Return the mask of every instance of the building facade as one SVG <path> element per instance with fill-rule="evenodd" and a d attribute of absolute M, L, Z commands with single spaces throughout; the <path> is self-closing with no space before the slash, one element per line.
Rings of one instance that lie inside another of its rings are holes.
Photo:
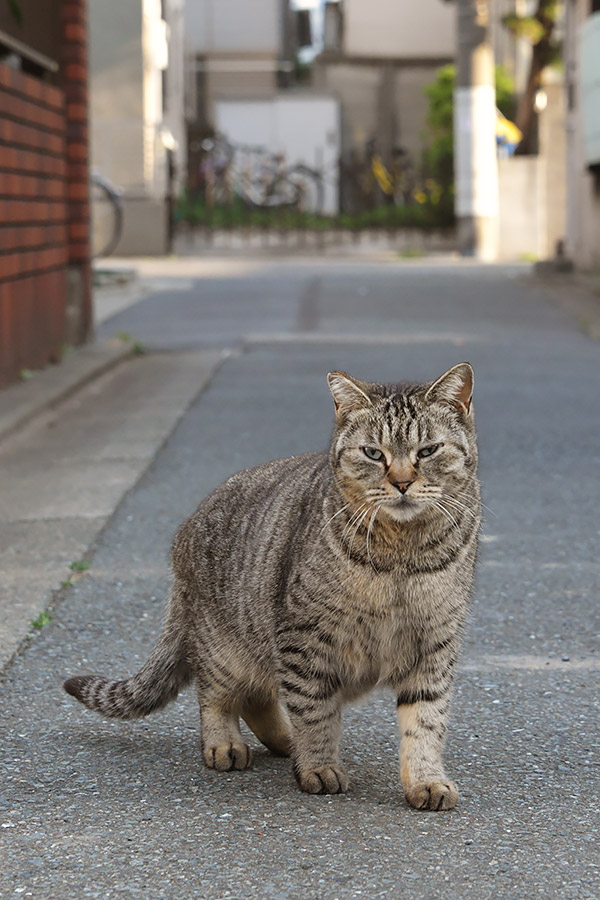
<path fill-rule="evenodd" d="M 420 160 L 428 103 L 424 90 L 434 80 L 437 69 L 455 60 L 455 6 L 439 0 L 422 0 L 418 3 L 391 3 L 386 0 L 341 0 L 325 4 L 324 50 L 315 60 L 315 86 L 334 94 L 340 100 L 342 123 L 342 151 L 344 159 L 363 158 L 371 145 L 388 165 L 395 152 L 399 151 L 414 164 Z"/>
<path fill-rule="evenodd" d="M 321 191 L 305 194 L 306 211 L 333 213 L 338 212 L 337 168 L 340 146 L 338 105 L 328 92 L 315 92 L 297 81 L 296 60 L 299 47 L 310 42 L 307 14 L 292 9 L 289 0 L 263 0 L 259 3 L 249 3 L 245 0 L 196 0 L 186 5 L 187 86 L 188 152 L 189 191 L 193 196 L 206 199 L 207 139 L 217 133 L 226 138 L 233 152 L 233 162 L 229 169 L 232 195 L 241 184 L 259 180 L 273 167 L 275 158 L 281 159 L 281 173 L 298 164 L 329 175 Z M 247 148 L 255 148 L 257 154 L 246 153 Z"/>
<path fill-rule="evenodd" d="M 186 4 L 185 25 L 188 70 L 187 119 L 201 129 L 210 129 L 214 123 L 216 101 L 249 99 L 263 100 L 274 96 L 293 64 L 289 48 L 289 0 L 263 0 L 259 3 L 249 3 L 245 0 L 195 0 Z"/>
<path fill-rule="evenodd" d="M 172 202 L 185 176 L 184 99 L 183 0 L 89 0 L 91 168 L 120 190 L 123 209 L 123 233 L 116 252 L 122 255 L 165 253 L 169 250 Z"/>

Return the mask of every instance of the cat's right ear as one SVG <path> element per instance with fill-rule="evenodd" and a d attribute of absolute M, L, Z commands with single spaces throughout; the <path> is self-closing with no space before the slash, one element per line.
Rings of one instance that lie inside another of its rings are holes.
<path fill-rule="evenodd" d="M 352 411 L 371 406 L 372 402 L 368 394 L 368 385 L 355 379 L 344 373 L 340 372 L 328 373 L 328 383 L 334 402 L 337 416 L 342 416 L 347 414 Z"/>

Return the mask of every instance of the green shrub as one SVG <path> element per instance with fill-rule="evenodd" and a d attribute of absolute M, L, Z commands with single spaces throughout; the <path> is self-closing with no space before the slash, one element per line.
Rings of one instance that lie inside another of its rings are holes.
<path fill-rule="evenodd" d="M 454 193 L 454 179 L 453 112 L 453 99 L 455 83 L 455 65 L 446 65 L 438 70 L 434 81 L 425 90 L 429 105 L 426 122 L 427 130 L 425 137 L 426 144 L 423 156 L 423 165 L 426 185 L 429 179 L 431 187 L 430 193 L 435 206 L 439 205 L 440 219 L 453 217 Z M 514 81 L 504 66 L 495 66 L 496 104 L 502 113 L 509 118 L 514 114 Z"/>

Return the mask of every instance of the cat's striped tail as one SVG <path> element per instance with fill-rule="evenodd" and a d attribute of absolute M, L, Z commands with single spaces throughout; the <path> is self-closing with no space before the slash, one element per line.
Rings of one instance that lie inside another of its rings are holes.
<path fill-rule="evenodd" d="M 125 680 L 113 681 L 98 675 L 75 676 L 64 682 L 64 689 L 88 708 L 110 718 L 133 719 L 145 716 L 163 707 L 176 698 L 180 688 L 191 681 L 191 672 L 186 661 L 182 638 L 172 629 L 166 628 L 147 662 L 138 673 Z"/>

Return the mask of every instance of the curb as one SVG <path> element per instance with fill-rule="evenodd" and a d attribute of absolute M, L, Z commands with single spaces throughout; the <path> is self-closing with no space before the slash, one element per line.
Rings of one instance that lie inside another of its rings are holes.
<path fill-rule="evenodd" d="M 16 432 L 44 411 L 55 407 L 85 385 L 97 378 L 133 355 L 134 351 L 131 344 L 116 339 L 101 343 L 86 345 L 73 351 L 59 365 L 51 366 L 33 374 L 30 380 L 12 385 L 0 391 L 0 442 Z"/>

